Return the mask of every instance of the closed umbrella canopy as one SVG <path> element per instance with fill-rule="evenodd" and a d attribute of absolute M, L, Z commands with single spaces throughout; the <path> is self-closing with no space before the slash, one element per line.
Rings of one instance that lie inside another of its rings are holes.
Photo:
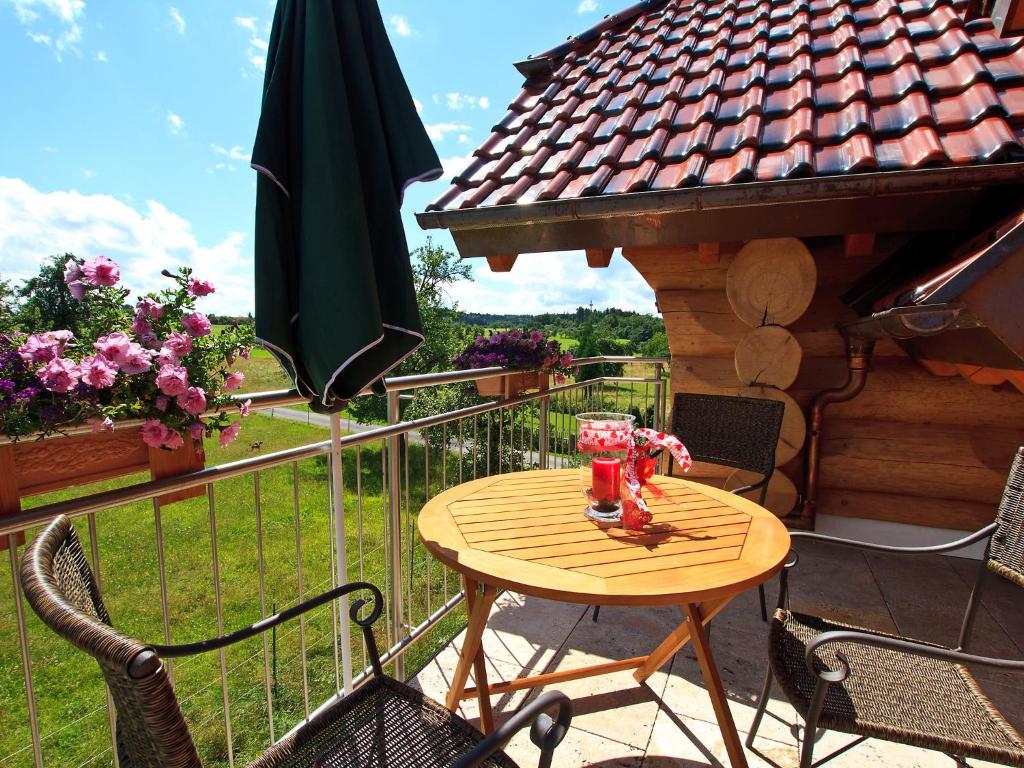
<path fill-rule="evenodd" d="M 292 375 L 298 389 L 322 409 L 335 411 L 401 361 L 423 341 L 400 209 L 404 189 L 412 182 L 440 177 L 441 164 L 420 120 L 386 34 L 375 0 L 279 0 L 269 43 L 262 111 L 251 162 L 257 174 L 256 245 L 256 333 Z"/>

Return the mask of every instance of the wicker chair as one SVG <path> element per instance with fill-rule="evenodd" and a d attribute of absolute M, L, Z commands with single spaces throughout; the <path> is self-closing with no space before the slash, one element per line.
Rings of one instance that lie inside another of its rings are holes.
<path fill-rule="evenodd" d="M 531 737 L 541 750 L 540 767 L 550 767 L 553 750 L 565 735 L 571 716 L 569 700 L 557 691 L 540 696 L 486 737 L 468 723 L 419 692 L 383 674 L 371 627 L 383 610 L 383 597 L 377 588 L 361 581 L 338 587 L 251 626 L 212 640 L 178 646 L 146 645 L 114 630 L 76 533 L 68 517 L 58 517 L 28 547 L 21 568 L 21 582 L 30 605 L 48 627 L 98 661 L 115 704 L 117 749 L 121 768 L 201 768 L 202 763 L 160 657 L 179 657 L 216 650 L 256 635 L 349 593 L 370 594 L 356 601 L 349 612 L 353 621 L 361 627 L 373 668 L 372 679 L 272 747 L 252 764 L 250 768 L 373 766 L 377 767 L 438 766 L 505 768 L 516 764 L 501 750 L 515 732 L 532 723 Z M 558 707 L 554 721 L 544 711 Z"/>
<path fill-rule="evenodd" d="M 793 558 L 782 572 L 779 604 L 770 626 L 769 668 L 746 746 L 751 747 L 769 698 L 774 677 L 806 724 L 801 755 L 801 768 L 810 768 L 818 726 L 859 736 L 854 741 L 819 761 L 819 764 L 871 737 L 944 752 L 964 766 L 968 757 L 1024 768 L 1024 740 L 1001 716 L 964 665 L 970 664 L 1024 674 L 1024 661 L 975 656 L 966 651 L 985 580 L 989 570 L 1024 588 L 1024 447 L 1014 461 L 995 522 L 958 541 L 938 546 L 909 548 L 875 545 L 812 534 L 793 533 L 797 537 L 882 552 L 913 554 L 948 552 L 978 541 L 988 542 L 967 607 L 956 647 L 952 649 L 791 612 L 786 607 L 789 569 L 797 563 Z"/>

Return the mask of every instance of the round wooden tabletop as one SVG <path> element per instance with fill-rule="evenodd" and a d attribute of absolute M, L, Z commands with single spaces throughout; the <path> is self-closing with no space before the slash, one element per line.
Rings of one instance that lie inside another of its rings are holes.
<path fill-rule="evenodd" d="M 584 503 L 577 469 L 521 472 L 483 478 L 451 488 L 430 500 L 421 510 L 418 521 L 420 535 L 431 554 L 449 567 L 477 581 L 535 596 L 570 602 L 612 605 L 652 605 L 693 603 L 732 595 L 763 582 L 779 571 L 791 546 L 788 531 L 775 515 L 745 498 L 695 482 L 660 476 L 653 481 L 666 497 L 658 498 L 649 489 L 644 495 L 655 519 L 641 532 L 596 523 L 583 515 Z"/>

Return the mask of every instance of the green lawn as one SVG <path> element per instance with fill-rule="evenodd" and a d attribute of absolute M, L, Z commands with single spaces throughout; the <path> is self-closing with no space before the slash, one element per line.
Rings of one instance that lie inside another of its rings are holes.
<path fill-rule="evenodd" d="M 260 472 L 267 609 L 284 607 L 298 598 L 296 534 L 293 476 L 299 483 L 298 523 L 300 527 L 304 593 L 308 597 L 329 586 L 331 550 L 326 456 Z M 93 660 L 57 639 L 28 610 L 28 628 L 45 763 L 59 766 L 111 765 L 110 742 L 101 676 Z M 162 623 L 153 506 L 141 502 L 96 515 L 103 591 L 115 625 L 144 640 L 162 641 Z M 216 635 L 209 510 L 206 497 L 171 505 L 162 511 L 172 642 L 186 642 Z M 247 476 L 216 483 L 214 491 L 224 623 L 227 630 L 259 619 L 254 478 Z M 360 450 L 362 497 L 362 560 L 359 547 L 355 448 L 344 452 L 349 574 L 384 586 L 385 540 L 380 446 L 372 445 Z M 269 744 L 261 641 L 255 638 L 229 650 L 226 655 L 236 764 L 248 762 Z M 207 766 L 224 766 L 227 760 L 217 654 L 180 661 L 175 666 L 177 693 Z M 30 734 L 10 587 L 0 595 L 0 696 L 5 704 L 0 713 L 0 766 L 31 766 Z M 455 577 L 446 580 L 438 563 L 429 565 L 415 535 L 414 516 L 425 496 L 422 447 L 410 448 L 409 492 L 413 517 L 402 532 L 404 553 L 413 541 L 412 564 L 405 556 L 404 571 L 413 575 L 410 588 L 413 624 L 426 618 L 428 588 L 434 609 L 460 588 Z M 226 449 L 207 445 L 208 463 L 215 464 L 325 439 L 327 430 L 254 414 L 247 420 L 239 441 Z M 276 636 L 276 671 L 273 698 L 277 737 L 304 717 L 299 622 L 283 627 Z M 333 693 L 336 682 L 329 606 L 311 614 L 306 626 L 309 702 L 313 708 Z M 459 609 L 407 652 L 407 670 L 414 671 L 450 639 L 466 619 Z M 135 476 L 76 490 L 76 495 L 145 478 Z M 89 546 L 87 520 L 76 523 L 87 550 Z M 71 495 L 61 492 L 33 500 L 37 505 Z M 352 642 L 357 666 L 363 662 L 358 635 Z M 430 493 L 440 490 L 435 456 Z M 2 577 L 10 585 L 9 560 L 5 556 Z M 381 621 L 380 647 L 387 647 Z"/>

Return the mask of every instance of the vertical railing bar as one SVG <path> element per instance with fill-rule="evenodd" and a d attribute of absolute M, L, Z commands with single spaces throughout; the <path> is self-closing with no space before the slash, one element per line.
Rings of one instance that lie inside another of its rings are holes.
<path fill-rule="evenodd" d="M 391 501 L 389 493 L 388 468 L 390 445 L 390 439 L 383 438 L 381 442 L 381 501 L 382 523 L 384 527 L 384 535 L 386 551 L 390 553 L 393 548 L 391 543 L 393 536 L 393 531 L 390 527 Z M 385 627 L 388 638 L 389 646 L 398 642 L 397 629 L 393 623 L 393 611 L 388 610 L 386 614 Z M 391 567 L 384 566 L 384 593 L 389 605 L 391 604 L 390 596 L 392 592 L 393 585 Z"/>
<path fill-rule="evenodd" d="M 459 468 L 458 475 L 460 484 L 464 482 L 465 437 L 464 428 L 464 418 L 459 420 L 459 443 L 460 447 L 459 454 Z"/>
<path fill-rule="evenodd" d="M 447 491 L 448 487 L 447 481 L 448 449 L 449 441 L 448 434 L 448 426 L 446 422 L 442 427 L 442 448 L 441 452 L 442 470 L 442 489 Z"/>
<path fill-rule="evenodd" d="M 363 534 L 363 501 L 361 463 L 362 445 L 356 445 L 356 452 L 355 466 L 356 480 L 357 522 L 357 544 L 359 577 L 360 581 L 364 581 Z M 361 669 L 365 669 L 367 665 L 367 650 L 365 639 L 360 631 L 362 654 L 362 660 Z"/>
<path fill-rule="evenodd" d="M 423 500 L 425 505 L 431 497 L 430 491 L 429 472 L 429 433 L 427 429 L 422 429 L 420 434 L 424 447 L 424 487 Z M 431 557 L 428 551 L 426 554 L 426 586 L 427 614 L 429 617 L 433 613 L 432 608 Z"/>
<path fill-rule="evenodd" d="M 486 449 L 486 463 L 485 470 L 488 477 L 491 475 L 491 445 L 492 425 L 491 412 L 487 412 L 485 415 L 486 421 L 486 436 L 487 440 Z"/>
<path fill-rule="evenodd" d="M 413 527 L 413 518 L 411 508 L 409 458 L 412 434 L 408 431 L 404 436 L 404 454 L 403 458 L 404 472 L 404 481 L 406 544 L 409 571 L 406 586 L 406 608 L 407 620 L 409 627 L 413 627 L 417 624 L 414 620 L 413 610 L 412 587 L 414 581 L 415 551 L 415 543 Z"/>
<path fill-rule="evenodd" d="M 293 505 L 295 528 L 296 566 L 298 602 L 304 602 L 304 589 L 303 566 L 301 535 L 301 522 L 298 460 L 292 463 L 293 497 Z M 303 685 L 303 696 L 305 717 L 308 721 L 310 711 L 309 702 L 308 667 L 306 637 L 306 627 L 305 614 L 299 616 L 300 651 Z"/>
<path fill-rule="evenodd" d="M 207 487 L 207 495 L 211 536 L 211 546 L 217 631 L 218 635 L 224 634 L 223 611 L 219 567 L 219 561 L 217 537 L 216 509 L 214 486 L 211 482 Z M 222 697 L 225 719 L 225 730 L 227 746 L 229 768 L 233 768 L 234 762 L 233 743 L 228 686 L 226 654 L 225 648 L 221 648 L 218 653 L 219 659 Z"/>
<path fill-rule="evenodd" d="M 479 415 L 475 415 L 473 419 L 473 480 L 477 479 L 478 475 L 478 463 L 479 441 Z"/>
<path fill-rule="evenodd" d="M 348 582 L 348 565 L 344 470 L 341 446 L 341 422 L 339 412 L 331 415 L 331 438 L 330 507 L 334 531 L 334 568 L 332 574 L 335 583 L 340 585 Z M 334 646 L 336 685 L 338 692 L 343 688 L 346 693 L 351 692 L 353 675 L 351 636 L 347 595 L 332 603 L 334 610 L 332 629 Z M 338 676 L 339 635 L 342 670 L 339 681 Z"/>
<path fill-rule="evenodd" d="M 16 534 L 9 534 L 7 540 L 11 571 L 12 583 L 23 675 L 25 686 L 35 768 L 42 768 L 43 762 L 37 710 L 28 641 L 21 587 L 17 554 L 18 541 Z"/>
<path fill-rule="evenodd" d="M 404 613 L 402 602 L 403 598 L 401 551 L 401 517 L 399 436 L 395 435 L 388 439 L 388 491 L 391 533 L 390 567 L 392 583 L 391 605 L 396 644 L 403 635 L 402 620 Z M 388 424 L 397 424 L 400 418 L 398 391 L 390 391 L 388 395 Z M 395 660 L 395 677 L 400 681 L 404 681 L 405 676 L 404 655 L 399 655 Z"/>
<path fill-rule="evenodd" d="M 495 412 L 498 419 L 498 457 L 498 473 L 499 475 L 503 473 L 503 459 L 502 455 L 503 451 L 504 429 L 504 408 L 500 408 Z"/>
<path fill-rule="evenodd" d="M 91 564 L 98 592 L 103 595 L 102 578 L 99 557 L 98 533 L 95 513 L 91 513 L 87 516 L 90 541 Z M 109 728 L 111 739 L 113 761 L 115 768 L 119 765 L 119 758 L 117 746 L 116 727 L 116 715 L 113 700 L 108 686 L 105 685 L 106 701 Z M 162 538 L 158 536 L 158 553 L 162 546 Z M 158 500 L 154 497 L 153 503 L 158 505 Z M 164 615 L 166 621 L 166 608 Z"/>
<path fill-rule="evenodd" d="M 257 541 L 258 593 L 260 616 L 261 620 L 267 617 L 265 579 L 265 561 L 262 522 L 262 511 L 260 477 L 260 472 L 256 470 L 253 474 L 254 506 Z M 273 693 L 271 680 L 270 653 L 268 633 L 264 631 L 261 636 L 263 650 L 264 684 L 267 707 L 270 745 L 276 743 L 273 708 Z"/>
<path fill-rule="evenodd" d="M 338 585 L 338 561 L 336 556 L 337 552 L 338 533 L 335 529 L 334 498 L 335 500 L 333 463 L 331 469 L 327 474 L 327 482 L 329 503 L 328 508 L 329 551 L 330 569 L 330 582 L 332 588 Z M 338 601 L 332 601 L 331 605 L 332 613 L 332 630 L 334 665 L 336 688 L 336 695 L 341 693 L 341 674 L 338 638 L 341 630 L 339 622 L 338 609 Z M 340 541 L 344 542 L 343 534 Z"/>
<path fill-rule="evenodd" d="M 157 551 L 158 576 L 159 578 L 163 636 L 165 644 L 171 645 L 171 633 L 169 617 L 168 588 L 167 583 L 161 502 L 158 497 L 154 497 L 152 501 L 154 516 Z M 165 662 L 168 676 L 173 686 L 174 680 L 174 665 L 173 660 L 169 659 Z"/>
<path fill-rule="evenodd" d="M 520 406 L 520 449 L 522 454 L 526 454 L 526 431 L 525 427 L 526 423 L 526 411 L 532 409 L 532 403 L 528 405 Z M 526 468 L 524 461 L 521 458 L 520 465 L 521 470 Z"/>

